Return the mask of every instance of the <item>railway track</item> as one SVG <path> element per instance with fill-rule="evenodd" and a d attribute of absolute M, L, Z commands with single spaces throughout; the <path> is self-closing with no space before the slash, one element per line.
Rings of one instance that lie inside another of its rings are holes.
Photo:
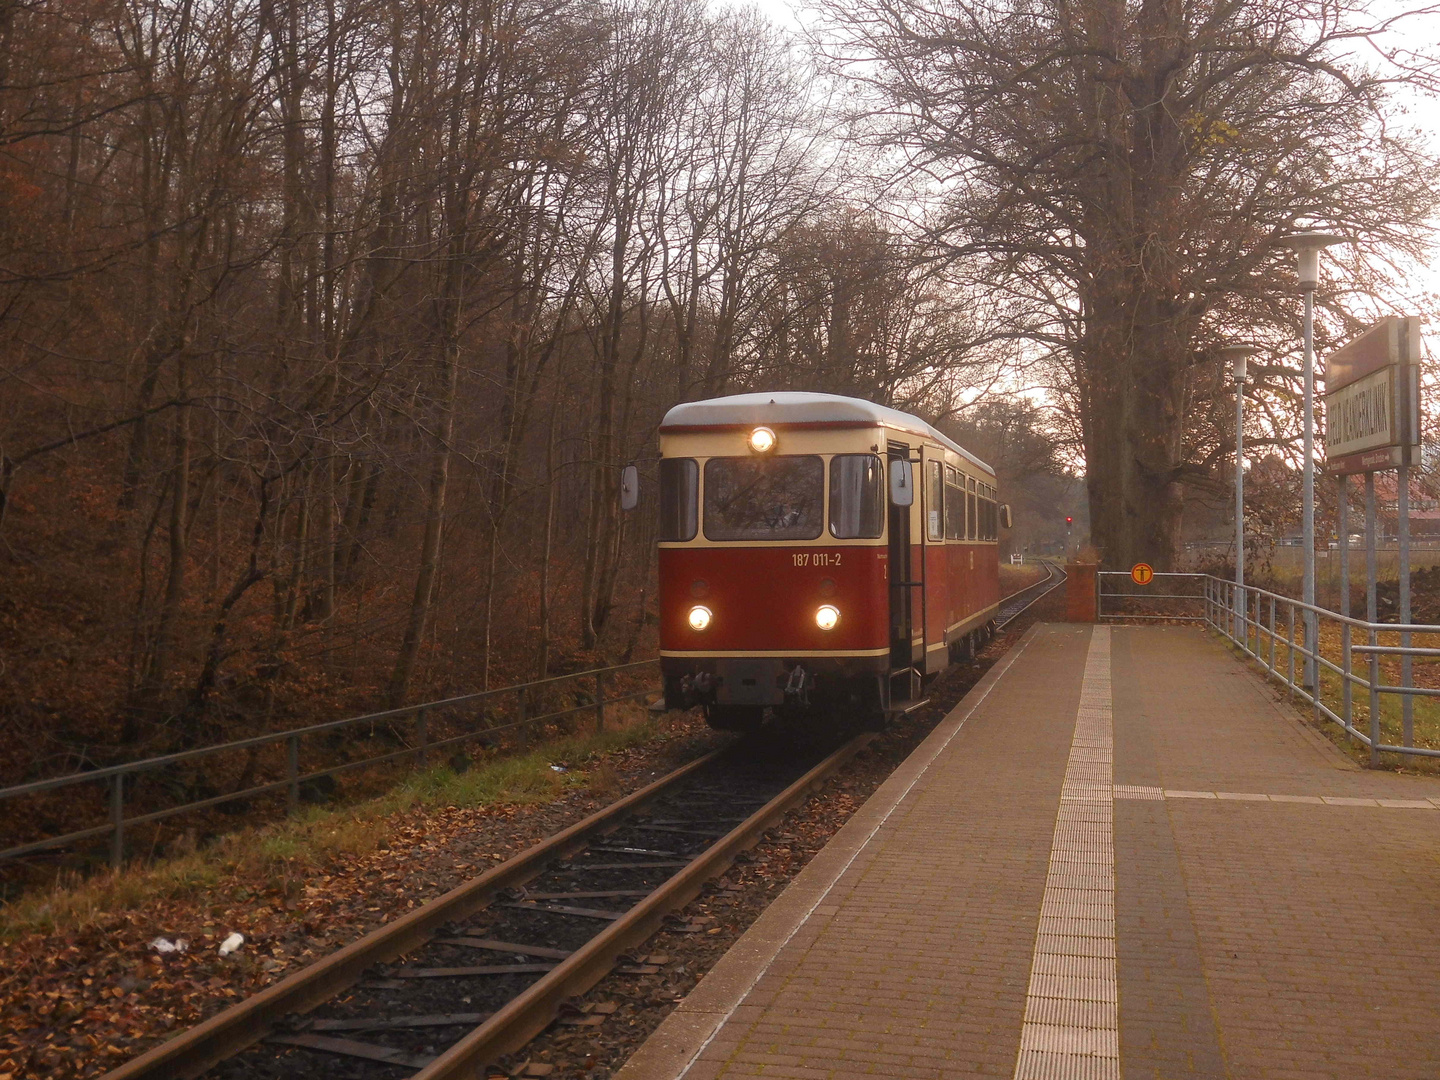
<path fill-rule="evenodd" d="M 610 972 L 643 974 L 656 969 L 630 954 L 747 848 L 874 737 L 867 732 L 833 749 L 809 746 L 798 763 L 782 764 L 785 754 L 756 754 L 756 743 L 744 742 L 702 757 L 107 1074 L 102 1080 L 154 1080 L 206 1076 L 218 1080 L 265 1080 L 323 1075 L 330 1080 L 378 1080 L 406 1076 L 426 1080 L 487 1075 L 486 1066 L 521 1047 L 556 1020 L 580 1026 L 604 1022 L 602 1014 L 576 1012 L 567 1004 Z M 1047 578 L 1006 598 L 996 621 L 1002 628 L 1065 580 L 1063 569 L 1047 563 Z"/>
<path fill-rule="evenodd" d="M 1063 583 L 1067 576 L 1062 568 L 1056 563 L 1046 561 L 1047 578 L 1012 594 L 1002 601 L 996 621 L 997 628 L 1002 628 L 1022 614 L 1031 606 Z"/>
<path fill-rule="evenodd" d="M 792 762 L 747 740 L 704 756 L 105 1075 L 104 1080 L 168 1080 L 205 1075 L 221 1080 L 324 1076 L 332 1080 L 366 1080 L 404 1076 L 427 1080 L 477 1076 L 498 1057 L 519 1048 L 558 1018 L 597 1024 L 603 1017 L 563 1016 L 567 1002 L 612 970 L 645 972 L 644 958 L 627 956 L 764 833 L 875 736 L 867 732 L 836 748 L 799 746 Z"/>

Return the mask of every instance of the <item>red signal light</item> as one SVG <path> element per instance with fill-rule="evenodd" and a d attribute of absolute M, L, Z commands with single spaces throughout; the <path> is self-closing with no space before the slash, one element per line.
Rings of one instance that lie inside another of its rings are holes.
<path fill-rule="evenodd" d="M 1065 519 L 1067 526 L 1073 524 L 1073 519 L 1071 516 L 1067 516 Z"/>

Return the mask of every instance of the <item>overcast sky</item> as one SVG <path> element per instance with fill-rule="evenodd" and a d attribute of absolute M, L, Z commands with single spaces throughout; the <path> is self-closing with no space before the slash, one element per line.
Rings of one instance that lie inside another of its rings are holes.
<path fill-rule="evenodd" d="M 1423 48 L 1440 48 L 1440 0 L 1436 6 L 1421 6 L 1413 0 L 1373 0 L 1371 11 L 1374 19 L 1393 18 L 1408 12 L 1415 13 L 1405 20 L 1401 30 L 1393 33 L 1388 44 L 1397 47 L 1410 43 Z M 1426 135 L 1433 146 L 1440 152 L 1440 99 L 1413 93 L 1403 96 L 1405 113 L 1393 119 L 1401 126 L 1412 127 Z M 814 8 L 808 0 L 747 0 L 779 26 L 794 31 L 802 31 L 806 22 L 814 18 Z M 1429 265 L 1420 270 L 1418 286 L 1440 300 L 1440 251 L 1431 255 Z M 1440 355 L 1435 346 L 1440 343 L 1440 325 L 1432 324 L 1426 327 L 1432 356 Z M 1407 307 L 1398 296 L 1396 301 Z M 1362 52 L 1356 55 L 1362 58 L 1367 54 Z"/>

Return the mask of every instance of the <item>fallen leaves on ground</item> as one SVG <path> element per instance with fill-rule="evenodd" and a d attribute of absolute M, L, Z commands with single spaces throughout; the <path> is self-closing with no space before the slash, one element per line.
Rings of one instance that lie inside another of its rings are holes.
<path fill-rule="evenodd" d="M 283 866 L 263 876 L 234 874 L 220 881 L 204 900 L 161 901 L 145 910 L 102 914 L 77 931 L 26 936 L 0 946 L 0 1077 L 10 1074 L 13 1080 L 80 1080 L 98 1075 L 510 857 L 607 803 L 578 787 L 547 804 L 411 809 L 392 818 L 387 846 L 364 854 L 334 856 L 325 866 Z M 672 741 L 606 755 L 622 792 L 635 789 L 671 767 Z M 161 954 L 151 946 L 156 937 L 188 939 L 186 950 Z M 227 957 L 218 948 L 232 932 L 244 935 L 244 945 Z M 704 723 L 692 721 L 697 735 Z"/>

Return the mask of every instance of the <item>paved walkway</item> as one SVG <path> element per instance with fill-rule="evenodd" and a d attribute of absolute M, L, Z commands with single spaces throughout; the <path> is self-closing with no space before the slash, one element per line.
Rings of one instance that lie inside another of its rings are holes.
<path fill-rule="evenodd" d="M 1236 1078 L 1440 1078 L 1440 780 L 1361 771 L 1279 702 L 1276 691 L 1198 630 L 1052 624 L 1034 628 L 862 808 L 620 1072 L 616 1080 L 769 1076 L 781 1077 Z"/>

